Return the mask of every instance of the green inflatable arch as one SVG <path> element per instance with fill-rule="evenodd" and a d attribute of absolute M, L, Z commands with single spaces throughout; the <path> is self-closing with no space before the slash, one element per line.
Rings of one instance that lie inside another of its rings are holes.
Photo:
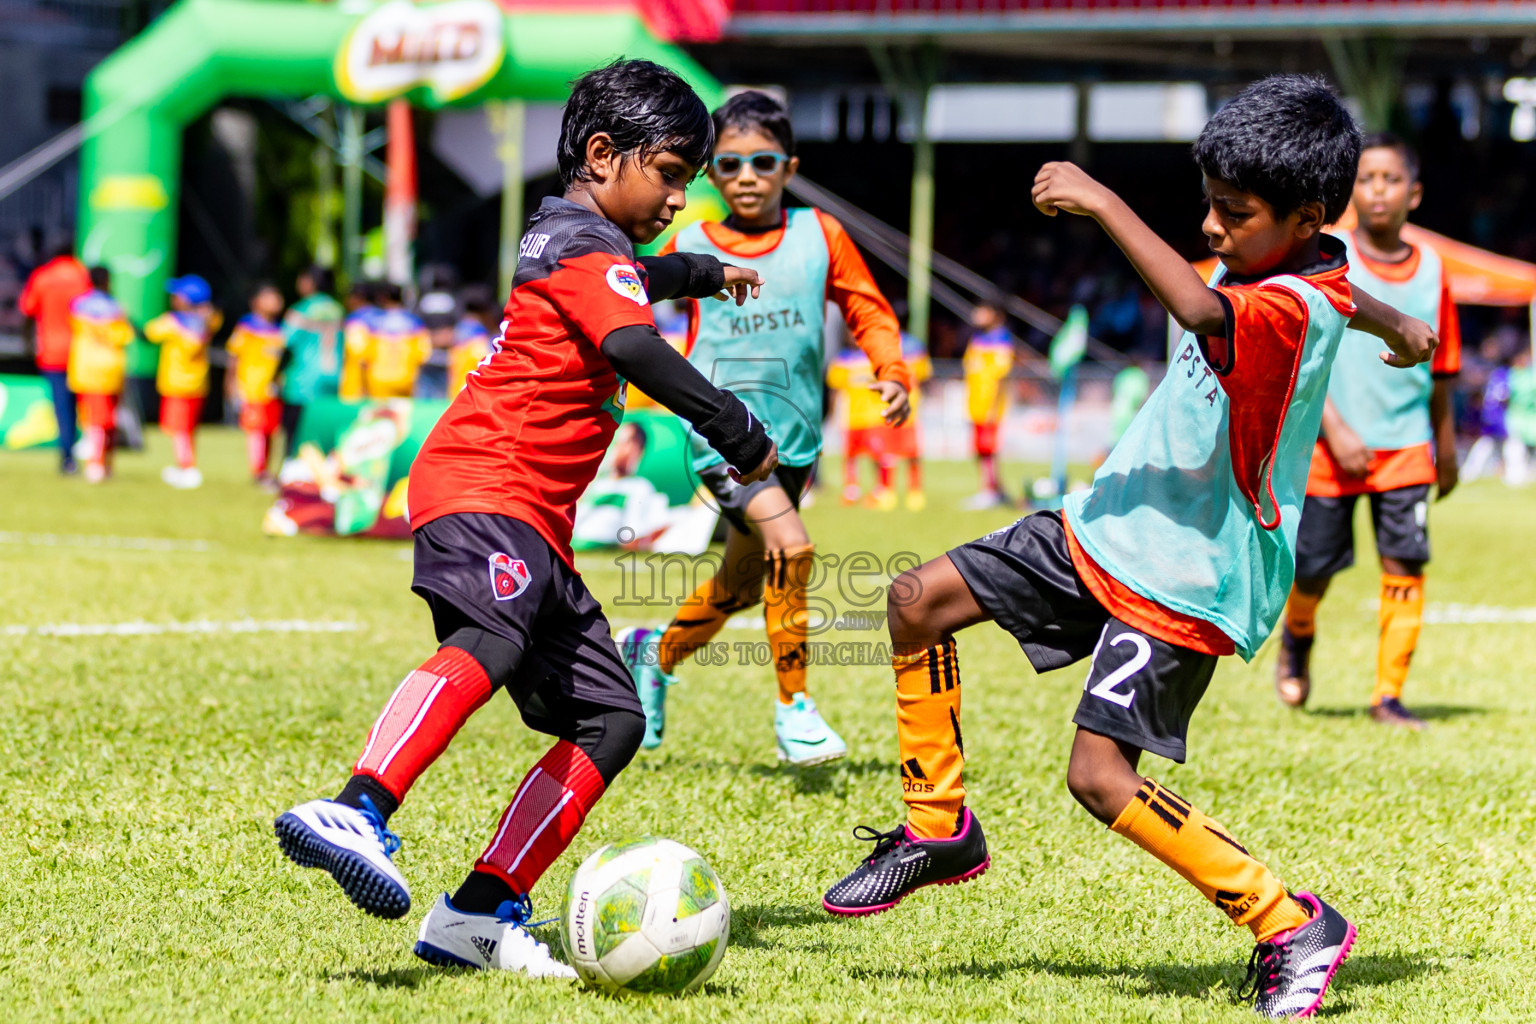
<path fill-rule="evenodd" d="M 446 0 L 437 3 L 282 0 L 180 0 L 145 32 L 104 61 L 85 83 L 86 138 L 81 155 L 79 246 L 83 260 L 112 267 L 115 293 L 138 323 L 164 308 L 164 284 L 173 269 L 183 127 L 227 96 L 302 97 L 321 94 L 361 106 L 404 96 L 423 107 L 470 106 L 505 99 L 562 100 L 574 76 L 619 56 L 648 58 L 673 68 L 690 81 L 712 107 L 721 96 L 719 86 L 681 50 L 656 38 L 633 8 L 569 11 L 506 11 L 493 0 Z"/>

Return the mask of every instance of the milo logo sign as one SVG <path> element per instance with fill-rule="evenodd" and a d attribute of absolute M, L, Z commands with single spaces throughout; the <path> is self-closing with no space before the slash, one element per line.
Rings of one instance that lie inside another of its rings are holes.
<path fill-rule="evenodd" d="M 505 58 L 503 15 L 494 0 L 450 0 L 446 3 L 418 5 L 402 0 L 394 0 L 368 12 L 347 35 L 335 59 L 335 75 L 340 93 L 349 100 L 361 103 L 377 103 L 425 87 L 437 103 L 446 103 L 465 96 L 485 85 L 495 74 Z"/>

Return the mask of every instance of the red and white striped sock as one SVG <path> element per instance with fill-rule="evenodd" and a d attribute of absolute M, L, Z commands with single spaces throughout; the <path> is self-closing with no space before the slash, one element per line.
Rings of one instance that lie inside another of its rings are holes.
<path fill-rule="evenodd" d="M 494 689 L 482 665 L 468 653 L 456 647 L 444 647 L 406 677 L 396 690 L 373 726 L 353 773 L 373 778 L 398 800 L 402 799 L 416 779 L 442 752 L 472 713 L 486 703 Z"/>
<path fill-rule="evenodd" d="M 487 872 L 503 879 L 517 893 L 526 895 L 577 834 L 590 810 L 606 790 L 600 771 L 577 745 L 561 740 L 528 773 L 500 821 L 495 836 L 475 865 L 474 871 Z"/>

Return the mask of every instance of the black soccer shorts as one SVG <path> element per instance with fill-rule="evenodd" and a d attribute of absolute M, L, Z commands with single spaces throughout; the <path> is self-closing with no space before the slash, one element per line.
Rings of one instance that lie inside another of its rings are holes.
<path fill-rule="evenodd" d="M 614 644 L 608 619 L 582 579 L 532 526 L 510 517 L 484 513 L 452 513 L 431 521 L 414 531 L 415 572 L 412 587 L 430 606 L 439 643 L 464 625 L 473 625 L 515 644 L 523 654 L 507 689 L 519 708 L 568 706 L 572 700 L 641 712 L 634 683 Z"/>
<path fill-rule="evenodd" d="M 792 505 L 797 511 L 808 484 L 813 466 L 788 466 L 781 463 L 766 479 L 744 486 L 731 478 L 724 463 L 718 463 L 699 472 L 699 480 L 709 492 L 717 511 L 740 533 L 751 534 L 753 524 L 747 516 L 747 506 L 756 495 L 769 487 L 778 486 L 786 492 Z"/>
<path fill-rule="evenodd" d="M 1095 599 L 1073 565 L 1060 512 L 1033 513 L 1000 531 L 951 550 L 948 555 L 981 607 L 1017 640 L 1037 671 L 1045 672 L 1091 657 L 1088 679 L 1073 720 L 1077 725 L 1178 762 L 1185 760 L 1188 724 L 1211 679 L 1218 657 L 1170 644 L 1118 620 Z"/>
<path fill-rule="evenodd" d="M 1305 500 L 1297 538 L 1296 574 L 1298 578 L 1312 579 L 1329 577 L 1355 564 L 1353 520 L 1358 496 L 1320 497 L 1308 495 Z M 1431 557 L 1427 535 L 1427 515 L 1430 485 L 1417 485 L 1368 494 L 1379 557 L 1426 564 Z"/>

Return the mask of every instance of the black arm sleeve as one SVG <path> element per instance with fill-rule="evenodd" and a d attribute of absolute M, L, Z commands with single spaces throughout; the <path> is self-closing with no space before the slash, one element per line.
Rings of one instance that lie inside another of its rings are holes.
<path fill-rule="evenodd" d="M 688 360 L 668 345 L 652 325 L 633 325 L 614 330 L 603 339 L 600 350 L 617 372 L 638 388 L 692 424 L 702 437 L 737 471 L 745 474 L 756 468 L 767 455 L 771 442 L 763 425 L 733 393 L 714 387 Z"/>
<path fill-rule="evenodd" d="M 714 256 L 690 253 L 673 253 L 668 255 L 641 257 L 638 261 L 647 274 L 647 293 L 653 303 L 675 298 L 708 298 L 721 291 L 724 285 L 724 265 Z"/>

